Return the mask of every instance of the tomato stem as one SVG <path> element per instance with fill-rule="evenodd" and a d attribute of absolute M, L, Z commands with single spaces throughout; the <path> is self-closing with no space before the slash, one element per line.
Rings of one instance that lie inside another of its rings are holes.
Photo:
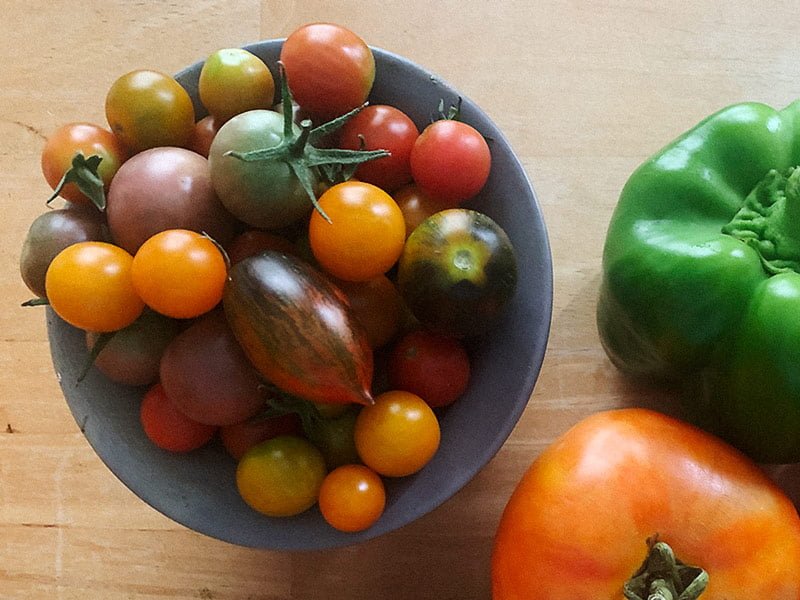
<path fill-rule="evenodd" d="M 623 589 L 624 596 L 628 600 L 696 600 L 704 591 L 708 582 L 708 574 L 701 568 L 686 565 L 676 558 L 670 546 L 658 540 L 657 536 L 647 540 L 649 551 L 643 563 L 631 579 L 624 584 Z"/>
<path fill-rule="evenodd" d="M 51 195 L 46 202 L 48 206 L 61 192 L 64 186 L 73 182 L 85 196 L 89 198 L 93 205 L 101 212 L 105 210 L 106 202 L 104 183 L 98 172 L 98 168 L 103 158 L 97 155 L 92 155 L 87 158 L 79 151 L 72 159 L 71 167 L 66 171 Z"/>

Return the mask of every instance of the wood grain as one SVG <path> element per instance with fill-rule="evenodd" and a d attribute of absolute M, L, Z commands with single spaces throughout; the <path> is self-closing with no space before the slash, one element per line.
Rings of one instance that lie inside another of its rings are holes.
<path fill-rule="evenodd" d="M 489 563 L 493 533 L 507 497 L 527 465 L 547 443 L 586 414 L 609 407 L 644 404 L 671 407 L 670 395 L 624 381 L 608 362 L 596 336 L 594 312 L 605 228 L 626 177 L 643 159 L 710 112 L 734 102 L 752 99 L 781 107 L 800 95 L 800 38 L 796 34 L 794 1 L 649 3 L 642 0 L 540 0 L 404 2 L 207 0 L 84 0 L 77 2 L 7 0 L 3 3 L 0 42 L 0 169 L 4 184 L 0 189 L 5 233 L 0 239 L 0 345 L 0 599 L 204 599 L 227 600 L 388 598 L 482 599 L 490 596 Z M 548 225 L 554 261 L 555 289 L 551 339 L 541 376 L 527 410 L 505 446 L 472 482 L 442 507 L 401 530 L 359 546 L 326 552 L 284 554 L 238 548 L 191 532 L 160 515 L 129 492 L 94 455 L 68 412 L 53 374 L 41 311 L 18 306 L 29 295 L 18 275 L 19 251 L 28 225 L 42 210 L 48 190 L 37 165 L 44 138 L 59 124 L 77 120 L 102 122 L 105 91 L 118 74 L 146 66 L 172 73 L 218 48 L 286 35 L 301 24 L 317 20 L 339 22 L 360 34 L 371 44 L 402 54 L 434 71 L 482 106 L 508 136 L 535 185 Z M 797 495 L 797 468 L 774 469 L 773 474 Z"/>

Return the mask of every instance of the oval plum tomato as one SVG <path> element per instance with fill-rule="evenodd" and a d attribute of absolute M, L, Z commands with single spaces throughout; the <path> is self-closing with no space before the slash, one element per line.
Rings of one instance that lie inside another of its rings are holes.
<path fill-rule="evenodd" d="M 65 248 L 75 243 L 86 241 L 107 241 L 108 233 L 102 213 L 92 207 L 81 205 L 73 205 L 65 208 L 50 210 L 37 216 L 31 224 L 23 244 L 20 256 L 20 272 L 23 280 L 29 290 L 40 297 L 45 297 L 45 277 L 47 269 L 55 256 Z"/>
<path fill-rule="evenodd" d="M 122 166 L 115 177 L 109 190 L 106 213 L 109 227 L 114 242 L 134 254 L 145 240 L 157 233 L 169 229 L 188 229 L 207 234 L 223 245 L 229 242 L 234 233 L 235 219 L 223 206 L 214 191 L 209 170 L 209 162 L 199 154 L 183 148 L 171 147 L 161 147 L 144 151 L 132 157 Z"/>
<path fill-rule="evenodd" d="M 78 152 L 86 158 L 97 155 L 101 160 L 96 170 L 107 192 L 112 179 L 122 164 L 128 157 L 128 151 L 119 139 L 112 132 L 91 123 L 70 123 L 59 128 L 47 139 L 41 157 L 41 166 L 44 177 L 52 189 L 56 189 L 65 173 L 71 168 L 73 159 Z M 90 199 L 82 192 L 75 183 L 67 183 L 61 189 L 59 195 L 69 201 L 78 204 L 86 204 Z"/>
<path fill-rule="evenodd" d="M 302 431 L 301 423 L 297 414 L 290 413 L 274 417 L 265 417 L 258 415 L 240 422 L 221 427 L 219 432 L 221 441 L 226 451 L 236 460 L 240 460 L 249 449 L 260 443 L 282 435 L 300 435 Z"/>
<path fill-rule="evenodd" d="M 226 154 L 230 151 L 246 152 L 274 147 L 283 142 L 283 116 L 272 110 L 251 110 L 233 117 L 220 128 L 213 141 L 209 153 L 209 162 L 214 189 L 225 207 L 240 220 L 254 228 L 275 229 L 288 226 L 307 216 L 311 210 L 312 204 L 301 183 L 288 164 L 281 161 L 257 162 L 248 162 Z M 300 131 L 296 126 L 295 133 Z"/>
<path fill-rule="evenodd" d="M 242 499 L 255 510 L 263 514 L 276 517 L 291 516 L 302 513 L 316 503 L 319 491 L 326 474 L 324 459 L 319 451 L 308 441 L 296 436 L 284 435 L 270 439 L 251 448 L 239 462 L 236 473 L 237 486 Z"/>
<path fill-rule="evenodd" d="M 367 281 L 351 282 L 339 280 L 333 281 L 346 296 L 358 322 L 363 326 L 373 350 L 381 347 L 388 343 L 400 330 L 404 317 L 404 307 L 402 299 L 393 282 L 383 274 Z"/>
<path fill-rule="evenodd" d="M 129 72 L 114 81 L 107 93 L 105 101 L 105 109 L 106 117 L 111 129 L 133 154 L 149 148 L 168 146 L 186 147 L 191 137 L 195 122 L 195 114 L 191 98 L 184 88 L 171 76 L 157 71 L 141 69 Z"/>
<path fill-rule="evenodd" d="M 133 323 L 143 311 L 144 303 L 133 286 L 131 271 L 133 257 L 123 249 L 105 242 L 86 241 L 74 244 L 61 251 L 53 260 L 47 270 L 45 281 L 46 294 L 52 308 L 63 320 L 80 329 L 97 332 L 107 332 L 119 330 Z"/>
<path fill-rule="evenodd" d="M 306 111 L 322 122 L 343 114 L 363 104 L 371 91 L 375 76 L 375 61 L 371 50 L 361 38 L 351 31 L 339 25 L 327 23 L 313 23 L 302 26 L 289 35 L 282 46 L 280 59 L 284 66 L 288 84 L 295 101 Z"/>
<path fill-rule="evenodd" d="M 139 386 L 152 384 L 158 379 L 160 359 L 165 349 L 178 332 L 179 327 L 178 322 L 146 309 L 139 318 L 127 327 L 117 331 L 102 347 L 94 360 L 93 365 L 102 373 L 113 381 L 132 386 Z M 87 346 L 91 351 L 99 339 L 99 334 L 87 332 L 86 337 Z"/>
<path fill-rule="evenodd" d="M 261 391 L 261 381 L 233 335 L 221 311 L 215 311 L 194 321 L 169 344 L 162 355 L 160 365 L 160 380 L 166 392 L 179 410 L 194 420 L 212 425 L 227 425 L 247 419 L 264 407 L 264 397 Z"/>
<path fill-rule="evenodd" d="M 223 123 L 235 115 L 249 110 L 270 108 L 274 102 L 275 88 L 273 76 L 266 64 L 258 57 L 245 49 L 237 48 L 218 49 L 206 59 L 199 74 L 198 92 L 201 103 L 218 122 Z"/>
<path fill-rule="evenodd" d="M 348 181 L 329 188 L 319 199 L 319 206 L 330 217 L 328 222 L 317 210 L 312 214 L 309 226 L 309 241 L 315 258 L 323 269 L 334 276 L 347 281 L 365 281 L 383 274 L 393 266 L 401 254 L 405 240 L 405 226 L 402 214 L 391 196 L 376 186 L 359 181 Z"/>
<path fill-rule="evenodd" d="M 464 122 L 444 119 L 432 123 L 426 127 L 417 139 L 411 152 L 410 161 L 411 171 L 415 182 L 429 194 L 452 207 L 477 194 L 484 186 L 489 176 L 491 165 L 491 154 L 487 142 L 476 129 Z"/>
<path fill-rule="evenodd" d="M 203 235 L 190 230 L 174 229 L 161 232 L 148 239 L 139 249 L 134 257 L 131 272 L 134 287 L 139 295 L 150 308 L 166 316 L 182 319 L 197 317 L 213 309 L 221 300 L 228 269 L 225 259 L 215 242 Z"/>
<path fill-rule="evenodd" d="M 406 242 L 399 263 L 397 281 L 398 288 L 412 313 L 427 328 L 436 332 L 457 337 L 477 336 L 489 330 L 513 296 L 517 282 L 517 262 L 513 245 L 502 228 L 486 214 L 463 208 L 454 208 L 435 213 L 416 228 Z"/>
<path fill-rule="evenodd" d="M 623 409 L 592 414 L 561 436 L 533 462 L 510 497 L 497 529 L 492 560 L 493 600 L 586 598 L 615 600 L 622 597 L 623 586 L 645 561 L 648 538 L 667 544 L 682 563 L 706 570 L 709 579 L 702 600 L 750 600 L 756 598 L 800 598 L 800 519 L 793 504 L 756 465 L 719 439 L 676 419 L 646 409 Z M 660 574 L 653 572 L 638 579 L 637 596 L 655 599 L 646 588 Z"/>
<path fill-rule="evenodd" d="M 204 446 L 211 440 L 217 431 L 216 427 L 199 423 L 191 419 L 179 411 L 165 393 L 161 385 L 157 383 L 149 389 L 143 398 L 140 408 L 140 420 L 146 436 L 159 448 L 173 452 L 188 452 Z"/>
<path fill-rule="evenodd" d="M 378 396 L 373 404 L 362 408 L 356 421 L 354 437 L 357 450 L 362 462 L 380 474 L 391 477 L 400 477 L 410 475 L 422 469 L 431 459 L 438 448 L 440 440 L 440 429 L 437 417 L 427 403 L 413 393 L 402 391 L 389 391 Z"/>
<path fill-rule="evenodd" d="M 386 150 L 390 152 L 390 156 L 369 161 L 358 166 L 355 175 L 359 180 L 376 185 L 389 192 L 411 181 L 410 154 L 415 141 L 419 135 L 419 131 L 413 121 L 399 109 L 386 105 L 370 105 L 348 120 L 341 129 L 339 135 L 339 146 L 346 149 L 359 150 Z"/>
<path fill-rule="evenodd" d="M 470 360 L 464 345 L 457 339 L 440 335 L 420 329 L 408 333 L 393 347 L 388 368 L 390 385 L 394 388 L 409 391 L 419 396 L 434 408 L 449 405 L 461 396 L 468 387 L 470 372 Z"/>
<path fill-rule="evenodd" d="M 355 532 L 364 530 L 372 526 L 384 512 L 386 497 L 384 485 L 379 475 L 364 465 L 343 465 L 330 472 L 323 481 L 319 496 L 319 507 L 324 519 L 332 526 L 340 531 Z"/>
<path fill-rule="evenodd" d="M 418 185 L 413 183 L 402 187 L 394 192 L 392 196 L 403 214 L 406 226 L 406 237 L 408 237 L 423 221 L 437 212 L 449 207 L 448 203 L 444 203 L 434 198 L 420 189 Z"/>

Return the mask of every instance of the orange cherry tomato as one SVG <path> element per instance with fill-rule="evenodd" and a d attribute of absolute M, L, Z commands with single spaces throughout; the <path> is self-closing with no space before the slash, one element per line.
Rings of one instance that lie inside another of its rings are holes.
<path fill-rule="evenodd" d="M 800 599 L 800 518 L 791 502 L 754 463 L 718 439 L 683 422 L 649 410 L 635 408 L 601 412 L 588 417 L 560 437 L 534 461 L 511 496 L 498 526 L 492 561 L 493 600 L 590 598 L 594 600 L 623 600 L 623 586 L 643 564 L 648 551 L 647 538 L 668 544 L 679 561 L 705 570 L 709 579 L 701 600 Z M 640 590 L 640 598 L 654 597 Z"/>
<path fill-rule="evenodd" d="M 226 261 L 220 250 L 213 241 L 199 233 L 182 229 L 173 229 L 157 233 L 142 244 L 134 256 L 131 273 L 134 287 L 139 295 L 150 308 L 169 317 L 186 319 L 196 317 L 213 309 L 221 300 L 227 273 Z"/>
<path fill-rule="evenodd" d="M 71 123 L 59 127 L 48 139 L 42 151 L 41 166 L 44 177 L 51 188 L 55 190 L 64 175 L 72 166 L 72 161 L 77 153 L 81 153 L 84 157 L 99 156 L 101 160 L 97 168 L 97 173 L 102 181 L 106 192 L 113 177 L 121 165 L 128 157 L 128 151 L 122 143 L 112 132 L 91 123 Z M 58 194 L 63 198 L 77 204 L 87 204 L 89 199 L 78 187 L 75 183 L 67 183 Z"/>
<path fill-rule="evenodd" d="M 413 474 L 421 469 L 431 460 L 439 446 L 440 438 L 440 429 L 437 417 L 427 403 L 413 393 L 402 391 L 389 391 L 378 396 L 373 404 L 362 408 L 356 421 L 354 436 L 357 452 L 364 463 L 381 475 L 392 477 L 400 477 Z"/>
<path fill-rule="evenodd" d="M 393 197 L 404 216 L 406 228 L 406 237 L 408 237 L 420 223 L 435 213 L 445 209 L 455 207 L 457 203 L 450 203 L 439 201 L 420 189 L 417 185 L 413 183 L 402 187 L 393 193 Z"/>
<path fill-rule="evenodd" d="M 173 77 L 157 71 L 149 70 L 135 70 L 119 77 L 111 86 L 106 96 L 105 105 L 106 118 L 112 130 L 131 152 L 136 153 L 149 148 L 164 146 L 187 147 L 194 131 L 195 121 L 194 108 L 189 94 Z"/>
<path fill-rule="evenodd" d="M 78 328 L 95 332 L 107 332 L 119 330 L 133 323 L 143 311 L 144 303 L 133 286 L 131 271 L 133 259 L 125 250 L 105 242 L 86 241 L 74 244 L 61 251 L 49 265 L 45 278 L 45 289 L 52 309 L 65 321 Z"/>
<path fill-rule="evenodd" d="M 317 210 L 312 213 L 309 226 L 309 241 L 314 256 L 324 270 L 341 279 L 349 281 L 365 281 L 383 274 L 393 266 L 402 252 L 405 239 L 405 225 L 402 213 L 392 197 L 376 186 L 358 181 L 348 181 L 329 188 L 319 199 L 319 205 L 330 219 L 330 223 Z"/>
<path fill-rule="evenodd" d="M 336 529 L 347 532 L 363 531 L 373 525 L 383 513 L 386 499 L 385 488 L 379 475 L 364 465 L 348 464 L 339 467 L 330 472 L 323 481 L 319 495 L 319 507 L 324 519 Z"/>

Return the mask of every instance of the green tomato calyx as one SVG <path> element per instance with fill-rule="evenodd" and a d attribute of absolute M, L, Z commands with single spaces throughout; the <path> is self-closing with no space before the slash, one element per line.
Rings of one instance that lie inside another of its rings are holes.
<path fill-rule="evenodd" d="M 368 161 L 389 156 L 389 152 L 385 150 L 356 150 L 329 148 L 319 148 L 314 146 L 327 135 L 337 130 L 365 107 L 366 103 L 334 119 L 316 127 L 307 118 L 301 122 L 299 134 L 295 132 L 293 120 L 292 98 L 283 66 L 280 62 L 282 109 L 284 118 L 283 139 L 277 146 L 244 152 L 229 151 L 224 154 L 247 162 L 270 161 L 280 161 L 288 165 L 301 184 L 316 210 L 330 223 L 330 218 L 319 205 L 314 184 L 316 174 L 321 173 L 327 181 L 334 184 L 351 178 L 358 165 Z"/>
<path fill-rule="evenodd" d="M 740 240 L 756 250 L 766 271 L 771 275 L 788 271 L 800 272 L 800 167 L 793 167 L 784 172 L 771 169 L 746 198 L 743 205 L 731 221 L 722 228 L 722 232 Z"/>
<path fill-rule="evenodd" d="M 708 574 L 701 568 L 686 565 L 676 558 L 673 551 L 669 545 L 658 540 L 656 536 L 647 540 L 649 551 L 642 565 L 632 577 L 623 587 L 623 594 L 627 600 L 696 600 L 704 591 L 708 583 Z"/>
<path fill-rule="evenodd" d="M 60 194 L 65 185 L 73 182 L 79 189 L 92 203 L 100 211 L 105 210 L 106 202 L 104 183 L 97 170 L 103 158 L 97 155 L 92 155 L 87 158 L 79 151 L 72 159 L 71 167 L 66 171 L 45 204 L 49 205 Z"/>

